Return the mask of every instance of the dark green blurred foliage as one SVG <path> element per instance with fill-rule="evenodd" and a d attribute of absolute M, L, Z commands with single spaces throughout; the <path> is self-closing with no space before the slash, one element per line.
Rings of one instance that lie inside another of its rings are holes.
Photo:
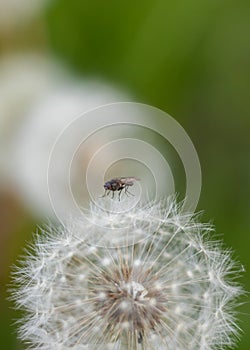
<path fill-rule="evenodd" d="M 163 108 L 167 107 L 174 111 L 178 105 L 192 106 L 203 111 L 201 117 L 204 117 L 205 103 L 211 104 L 211 100 L 217 97 L 213 103 L 221 104 L 219 97 L 226 98 L 239 97 L 239 91 L 245 91 L 243 98 L 247 99 L 246 73 L 250 56 L 249 37 L 250 32 L 249 17 L 250 6 L 248 2 L 218 1 L 182 1 L 178 2 L 161 0 L 138 2 L 130 1 L 122 2 L 113 0 L 108 2 L 98 1 L 58 0 L 48 13 L 49 33 L 52 46 L 59 56 L 67 61 L 77 70 L 87 74 L 98 74 L 122 83 L 128 86 L 143 99 Z M 216 104 L 214 113 L 219 109 Z M 224 101 L 222 107 L 226 106 Z"/>

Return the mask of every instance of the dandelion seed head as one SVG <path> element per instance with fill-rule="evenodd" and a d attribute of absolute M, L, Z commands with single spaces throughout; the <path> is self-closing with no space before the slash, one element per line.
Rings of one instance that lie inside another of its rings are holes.
<path fill-rule="evenodd" d="M 234 346 L 239 330 L 234 309 L 242 290 L 235 280 L 238 273 L 238 266 L 231 258 L 230 252 L 222 250 L 221 244 L 210 239 L 211 228 L 207 225 L 200 224 L 191 216 L 181 214 L 176 203 L 171 200 L 164 202 L 151 204 L 147 207 L 136 206 L 129 212 L 105 212 L 93 206 L 90 214 L 77 222 L 37 235 L 33 248 L 20 268 L 13 273 L 17 287 L 12 294 L 18 308 L 26 310 L 26 316 L 21 322 L 19 332 L 21 339 L 31 344 L 31 348 L 42 350 L 60 349 L 64 350 L 103 349 L 118 349 L 205 350 L 221 349 Z M 103 245 L 92 245 L 94 240 Z M 94 227 L 99 227 L 95 236 Z M 88 240 L 91 233 L 92 241 Z M 113 220 L 106 220 L 111 216 Z"/>

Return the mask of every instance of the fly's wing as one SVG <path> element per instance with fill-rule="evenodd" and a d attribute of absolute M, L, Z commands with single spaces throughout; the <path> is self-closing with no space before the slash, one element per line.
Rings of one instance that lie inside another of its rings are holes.
<path fill-rule="evenodd" d="M 132 186 L 134 183 L 134 181 L 138 181 L 141 180 L 135 177 L 122 177 L 118 179 L 120 180 L 119 181 L 123 184 L 128 186 Z"/>

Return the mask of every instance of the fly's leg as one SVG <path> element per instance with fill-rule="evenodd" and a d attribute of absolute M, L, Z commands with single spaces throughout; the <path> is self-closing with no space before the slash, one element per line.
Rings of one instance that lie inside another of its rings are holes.
<path fill-rule="evenodd" d="M 125 193 L 127 197 L 129 197 L 128 192 L 127 194 L 128 190 L 126 186 L 125 188 L 125 192 L 123 193 Z"/>
<path fill-rule="evenodd" d="M 141 344 L 143 340 L 143 337 L 141 331 L 139 331 L 138 339 L 138 343 Z"/>
<path fill-rule="evenodd" d="M 110 191 L 109 190 L 105 190 L 104 194 L 98 198 L 102 198 L 109 195 Z"/>
<path fill-rule="evenodd" d="M 132 193 L 128 191 L 128 186 L 126 186 L 125 189 L 125 193 L 129 198 L 128 194 L 132 196 L 134 196 L 134 194 L 132 194 Z"/>
<path fill-rule="evenodd" d="M 122 187 L 119 191 L 118 189 L 119 193 L 118 196 L 119 202 L 121 198 L 121 193 L 123 189 Z"/>

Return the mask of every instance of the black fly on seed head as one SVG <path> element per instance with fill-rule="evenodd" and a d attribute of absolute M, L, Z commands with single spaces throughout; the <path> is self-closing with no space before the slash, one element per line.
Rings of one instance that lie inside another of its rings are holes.
<path fill-rule="evenodd" d="M 141 180 L 135 177 L 118 177 L 105 182 L 104 186 L 105 192 L 103 196 L 102 197 L 108 196 L 112 191 L 112 198 L 114 198 L 114 193 L 117 192 L 118 192 L 118 198 L 120 202 L 120 200 L 121 194 L 124 189 L 124 193 L 128 196 L 130 195 L 134 196 L 130 191 L 129 193 L 128 188 L 132 186 L 136 180 L 137 181 Z"/>

